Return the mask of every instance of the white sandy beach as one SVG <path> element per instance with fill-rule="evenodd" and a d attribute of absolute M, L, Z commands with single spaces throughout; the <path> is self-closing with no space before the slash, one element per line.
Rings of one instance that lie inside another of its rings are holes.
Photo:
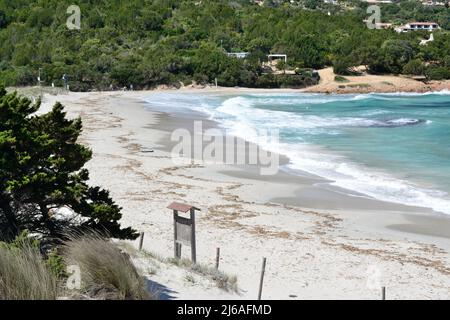
<path fill-rule="evenodd" d="M 148 278 L 169 289 L 171 298 L 196 299 L 256 299 L 262 257 L 268 257 L 263 297 L 267 299 L 380 299 L 380 288 L 368 288 L 368 273 L 380 272 L 381 286 L 386 286 L 387 299 L 450 299 L 450 219 L 433 213 L 427 209 L 415 208 L 372 200 L 348 196 L 315 188 L 316 178 L 295 176 L 282 172 L 272 177 L 260 177 L 254 168 L 217 165 L 204 166 L 196 165 L 177 166 L 172 162 L 169 143 L 170 130 L 183 124 L 189 126 L 189 119 L 176 119 L 163 113 L 147 111 L 139 97 L 150 96 L 153 92 L 111 92 L 106 93 L 72 93 L 56 96 L 45 94 L 42 109 L 47 110 L 57 101 L 64 104 L 70 117 L 81 116 L 84 127 L 82 142 L 92 148 L 94 155 L 88 165 L 93 183 L 109 189 L 113 197 L 123 209 L 122 223 L 145 233 L 144 249 L 169 257 L 173 255 L 173 215 L 166 207 L 173 201 L 192 204 L 202 209 L 197 215 L 197 253 L 199 262 L 214 265 L 216 248 L 221 247 L 220 269 L 238 276 L 240 294 L 229 293 L 203 283 L 193 283 L 185 281 L 183 272 L 173 268 L 163 269 Z M 152 148 L 153 153 L 141 152 Z M 188 257 L 188 249 L 182 253 Z"/>

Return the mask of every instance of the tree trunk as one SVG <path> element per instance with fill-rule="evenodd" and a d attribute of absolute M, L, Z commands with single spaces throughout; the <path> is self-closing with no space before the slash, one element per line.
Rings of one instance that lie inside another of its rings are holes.
<path fill-rule="evenodd" d="M 46 227 L 50 236 L 54 236 L 55 234 L 55 226 L 50 216 L 50 211 L 47 206 L 48 205 L 43 204 L 39 204 L 39 206 L 42 216 L 42 220 Z"/>
<path fill-rule="evenodd" d="M 4 197 L 0 197 L 0 210 L 3 214 L 5 216 L 7 225 L 6 226 L 5 231 L 5 235 L 3 235 L 3 238 L 8 241 L 12 240 L 18 236 L 20 232 L 20 229 L 15 215 L 11 206 L 11 201 L 8 199 Z"/>

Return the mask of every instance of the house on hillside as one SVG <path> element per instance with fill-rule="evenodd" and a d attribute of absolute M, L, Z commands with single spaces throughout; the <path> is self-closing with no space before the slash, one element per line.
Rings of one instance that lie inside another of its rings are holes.
<path fill-rule="evenodd" d="M 362 0 L 365 2 L 369 4 L 391 4 L 394 2 L 390 0 Z"/>
<path fill-rule="evenodd" d="M 399 33 L 405 32 L 422 30 L 427 31 L 434 31 L 440 29 L 439 25 L 437 23 L 433 22 L 411 22 L 401 26 L 394 29 Z"/>
<path fill-rule="evenodd" d="M 447 2 L 443 0 L 442 1 L 430 0 L 423 0 L 425 1 L 421 1 L 422 5 L 427 6 L 444 6 L 447 4 L 445 3 L 450 3 L 450 1 Z"/>
<path fill-rule="evenodd" d="M 227 56 L 230 57 L 238 58 L 239 59 L 243 59 L 247 58 L 250 54 L 249 52 L 227 52 Z"/>

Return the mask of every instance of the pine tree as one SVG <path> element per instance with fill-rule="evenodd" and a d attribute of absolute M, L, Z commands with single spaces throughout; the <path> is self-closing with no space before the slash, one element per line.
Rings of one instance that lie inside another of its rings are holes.
<path fill-rule="evenodd" d="M 82 130 L 82 123 L 80 118 L 72 120 L 67 119 L 62 105 L 58 102 L 49 113 L 41 115 L 36 114 L 40 106 L 40 101 L 33 104 L 30 100 L 15 93 L 8 95 L 4 89 L 0 87 L 0 240 L 8 241 L 15 238 L 22 230 L 40 234 L 48 238 L 59 238 L 69 231 L 87 228 L 106 233 L 112 237 L 132 240 L 138 236 L 132 228 L 120 228 L 121 210 L 110 197 L 109 192 L 98 187 L 90 187 L 87 183 L 90 174 L 84 167 L 85 163 L 91 159 L 92 151 L 77 142 Z"/>

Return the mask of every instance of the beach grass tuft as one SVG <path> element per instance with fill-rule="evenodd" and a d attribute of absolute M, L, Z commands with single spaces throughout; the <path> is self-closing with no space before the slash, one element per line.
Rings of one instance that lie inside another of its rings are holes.
<path fill-rule="evenodd" d="M 128 254 L 120 250 L 115 244 L 98 234 L 90 233 L 71 237 L 64 245 L 63 255 L 67 265 L 78 265 L 81 271 L 82 285 L 81 290 L 90 297 L 95 299 L 136 300 L 154 299 L 153 295 L 147 292 L 144 278 L 138 272 L 131 260 Z"/>
<path fill-rule="evenodd" d="M 0 246 L 0 300 L 56 300 L 59 295 L 58 283 L 58 279 L 46 264 L 40 253 L 38 248 L 33 247 L 29 245 L 25 245 L 20 248 L 9 248 L 5 246 Z"/>
<path fill-rule="evenodd" d="M 228 291 L 239 292 L 238 281 L 237 276 L 228 274 L 213 267 L 198 263 L 194 264 L 188 259 L 184 259 L 168 258 L 166 261 L 179 267 L 185 268 L 195 273 L 211 280 L 217 285 L 217 287 L 223 290 Z"/>

